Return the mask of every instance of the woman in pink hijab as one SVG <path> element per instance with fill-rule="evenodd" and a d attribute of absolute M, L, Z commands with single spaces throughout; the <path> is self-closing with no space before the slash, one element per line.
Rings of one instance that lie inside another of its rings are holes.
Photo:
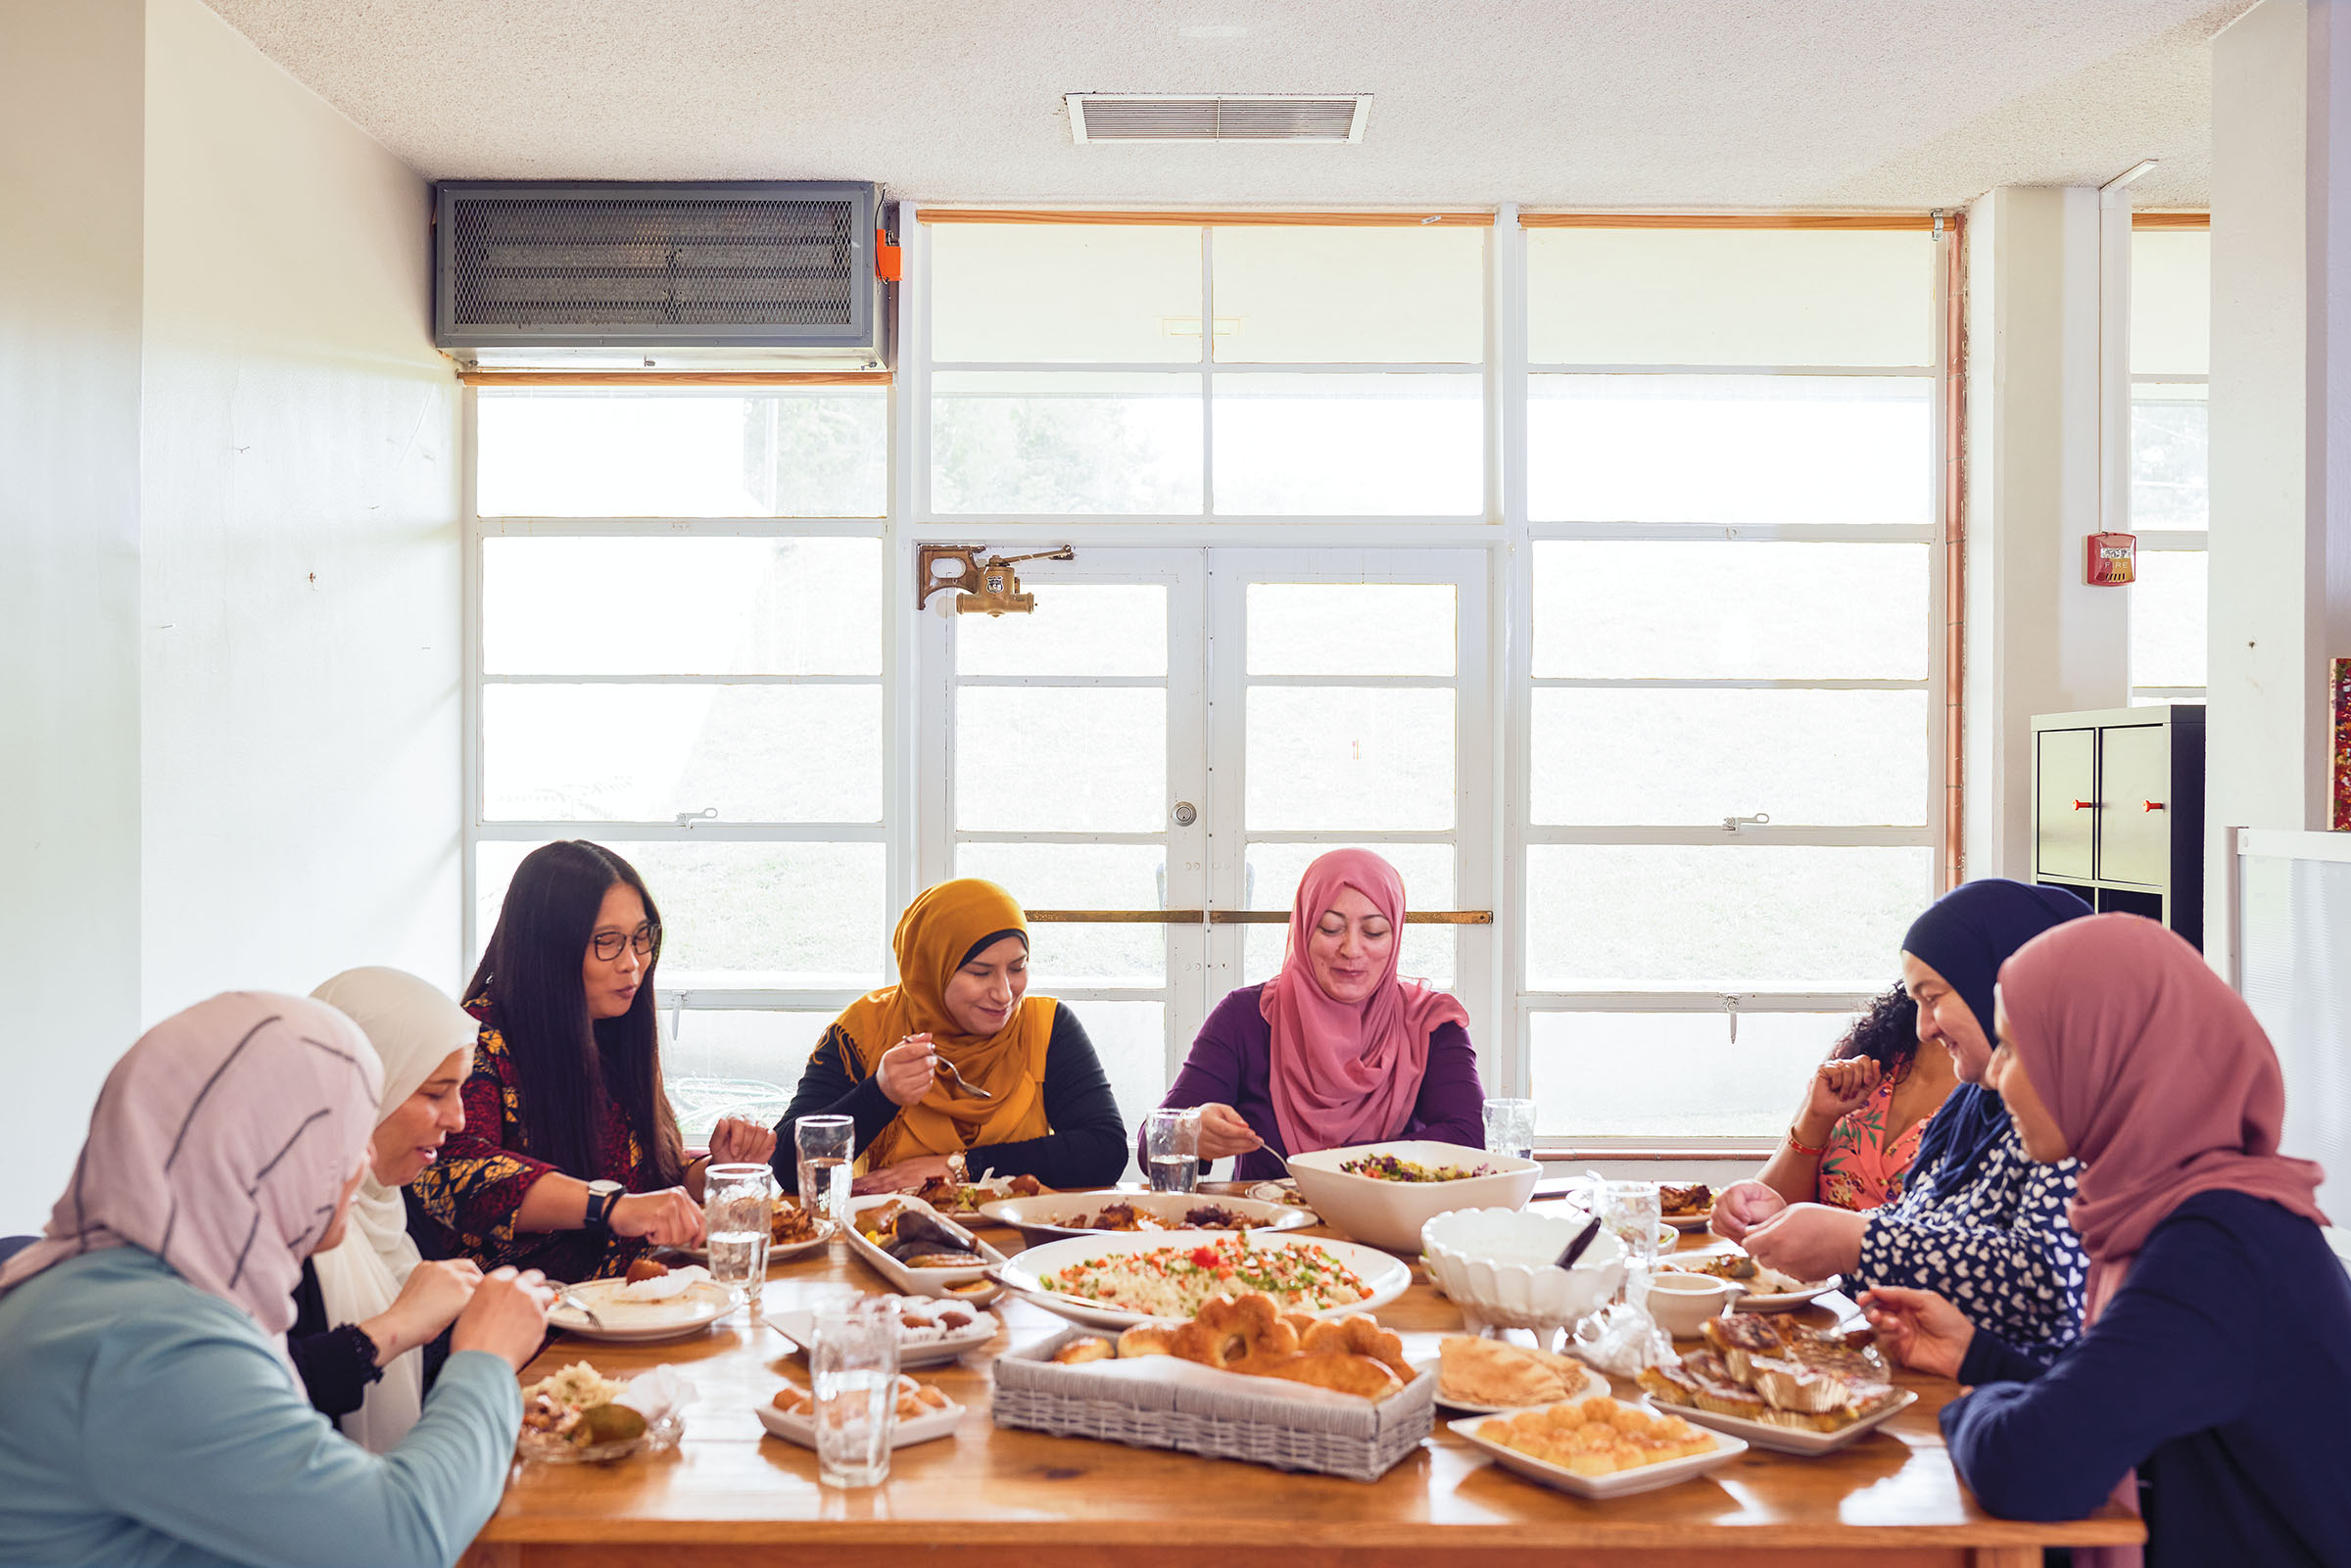
<path fill-rule="evenodd" d="M 1877 1289 L 1862 1302 L 1890 1350 L 1908 1364 L 1973 1386 L 1940 1415 L 1954 1465 L 1991 1512 L 2032 1519 L 2079 1518 L 2110 1500 L 2146 1516 L 2146 1564 L 2351 1564 L 2351 1503 L 2342 1412 L 2351 1405 L 2351 1283 L 2322 1237 L 2318 1165 L 2278 1152 L 2285 1090 L 2275 1053 L 2248 1009 L 2186 941 L 2147 919 L 2107 914 L 2062 925 L 2022 948 L 2001 968 L 1995 1014 L 1998 1042 L 1988 1074 L 2032 1160 L 2083 1162 L 2070 1217 L 2090 1260 L 2086 1333 L 2044 1371 L 1927 1291 Z M 2138 1547 L 2076 1548 L 2077 1564 L 2137 1562 Z"/>
<path fill-rule="evenodd" d="M 1463 1008 L 1449 994 L 1399 976 L 1399 945 L 1406 908 L 1403 881 L 1391 863 L 1367 849 L 1338 849 L 1318 858 L 1303 875 L 1292 908 L 1284 964 L 1273 979 L 1232 991 L 1206 1020 L 1163 1107 L 1200 1110 L 1200 1161 L 1237 1156 L 1236 1180 L 1281 1175 L 1278 1156 L 1406 1138 L 1482 1146 L 1482 1090 Z"/>

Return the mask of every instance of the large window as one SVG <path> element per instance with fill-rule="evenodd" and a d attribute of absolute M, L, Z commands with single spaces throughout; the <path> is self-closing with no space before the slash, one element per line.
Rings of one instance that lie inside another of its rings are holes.
<path fill-rule="evenodd" d="M 2202 702 L 2206 679 L 2206 541 L 2209 518 L 2209 393 L 2210 238 L 2207 228 L 2141 228 L 2133 233 L 2130 346 L 2132 391 L 2130 517 L 2138 541 L 2138 582 L 2131 589 L 2129 674 L 2133 703 Z"/>
<path fill-rule="evenodd" d="M 1929 614 L 1936 508 L 1936 241 L 1929 233 L 1566 227 L 1528 233 L 1528 491 L 1532 543 L 1523 926 L 1527 1071 L 1543 1131 L 1569 1139 L 1759 1137 L 1783 1125 L 1796 1086 L 1834 1037 L 1843 1012 L 1895 977 L 1899 931 L 1934 889 Z M 1694 1094 L 1660 1093 L 1663 1081 L 1704 1086 Z"/>
<path fill-rule="evenodd" d="M 730 1109 L 773 1116 L 832 1012 L 888 975 L 890 926 L 913 889 L 954 873 L 998 877 L 1034 910 L 1038 988 L 1068 998 L 1096 1038 L 1130 1121 L 1155 1101 L 1210 1006 L 1273 970 L 1298 872 L 1331 844 L 1372 844 L 1404 870 L 1412 907 L 1443 919 L 1407 931 L 1404 966 L 1464 999 L 1491 1087 L 1535 1095 L 1554 1147 L 1763 1143 L 1857 1001 L 1894 979 L 1899 930 L 1939 885 L 1941 246 L 1923 220 L 1839 230 L 1519 225 L 1511 215 L 1396 222 L 955 220 L 911 224 L 895 384 L 472 392 L 476 622 L 470 860 L 477 951 L 518 858 L 558 835 L 609 842 L 646 871 L 670 934 L 660 976 L 671 1083 L 691 1131 Z M 995 619 L 914 605 L 917 546 L 1075 546 L 1076 559 L 1022 567 L 1037 612 Z"/>

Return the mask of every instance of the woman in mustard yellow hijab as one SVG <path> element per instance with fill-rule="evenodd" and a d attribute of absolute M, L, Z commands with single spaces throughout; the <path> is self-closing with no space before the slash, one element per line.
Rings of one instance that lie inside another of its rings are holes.
<path fill-rule="evenodd" d="M 858 999 L 831 1025 L 813 1054 L 780 1126 L 774 1166 L 788 1191 L 796 1187 L 794 1124 L 806 1115 L 846 1115 L 855 1118 L 859 1191 L 909 1191 L 947 1171 L 948 1156 L 963 1153 L 970 1175 L 1031 1175 L 1049 1188 L 1092 1187 L 1115 1183 L 1128 1160 L 1124 1122 L 1094 1050 L 1075 1016 L 1053 998 L 1027 995 L 1029 944 L 1025 913 L 1006 889 L 984 879 L 961 879 L 936 884 L 914 899 L 897 927 L 893 946 L 901 981 Z M 942 1063 L 989 1097 L 971 1095 L 943 1070 Z"/>

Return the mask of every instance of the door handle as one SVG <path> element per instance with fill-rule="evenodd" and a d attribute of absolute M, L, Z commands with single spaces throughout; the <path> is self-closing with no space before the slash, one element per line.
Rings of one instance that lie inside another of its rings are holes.
<path fill-rule="evenodd" d="M 2095 808 L 2095 802 L 2077 799 L 2074 803 L 2074 809 L 2078 811 Z"/>
<path fill-rule="evenodd" d="M 2166 803 L 2153 801 L 2144 801 L 2144 811 L 2149 812 L 2161 811 L 2167 809 Z"/>

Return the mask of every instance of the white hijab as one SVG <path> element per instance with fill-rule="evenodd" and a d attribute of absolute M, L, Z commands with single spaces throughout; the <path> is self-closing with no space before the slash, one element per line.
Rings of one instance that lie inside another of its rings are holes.
<path fill-rule="evenodd" d="M 401 1107 L 451 1054 L 470 1049 L 479 1025 L 457 1006 L 420 977 L 390 968 L 359 968 L 342 973 L 317 987 L 312 996 L 336 1008 L 360 1026 L 382 1061 L 384 1079 L 378 1122 Z M 408 1230 L 403 1192 L 380 1181 L 370 1167 L 353 1201 L 347 1234 L 340 1246 L 312 1259 L 330 1325 L 363 1322 L 388 1308 L 421 1258 Z M 419 1416 L 422 1397 L 422 1354 L 413 1349 L 393 1358 L 359 1409 L 339 1418 L 345 1435 L 379 1454 L 399 1444 Z"/>

